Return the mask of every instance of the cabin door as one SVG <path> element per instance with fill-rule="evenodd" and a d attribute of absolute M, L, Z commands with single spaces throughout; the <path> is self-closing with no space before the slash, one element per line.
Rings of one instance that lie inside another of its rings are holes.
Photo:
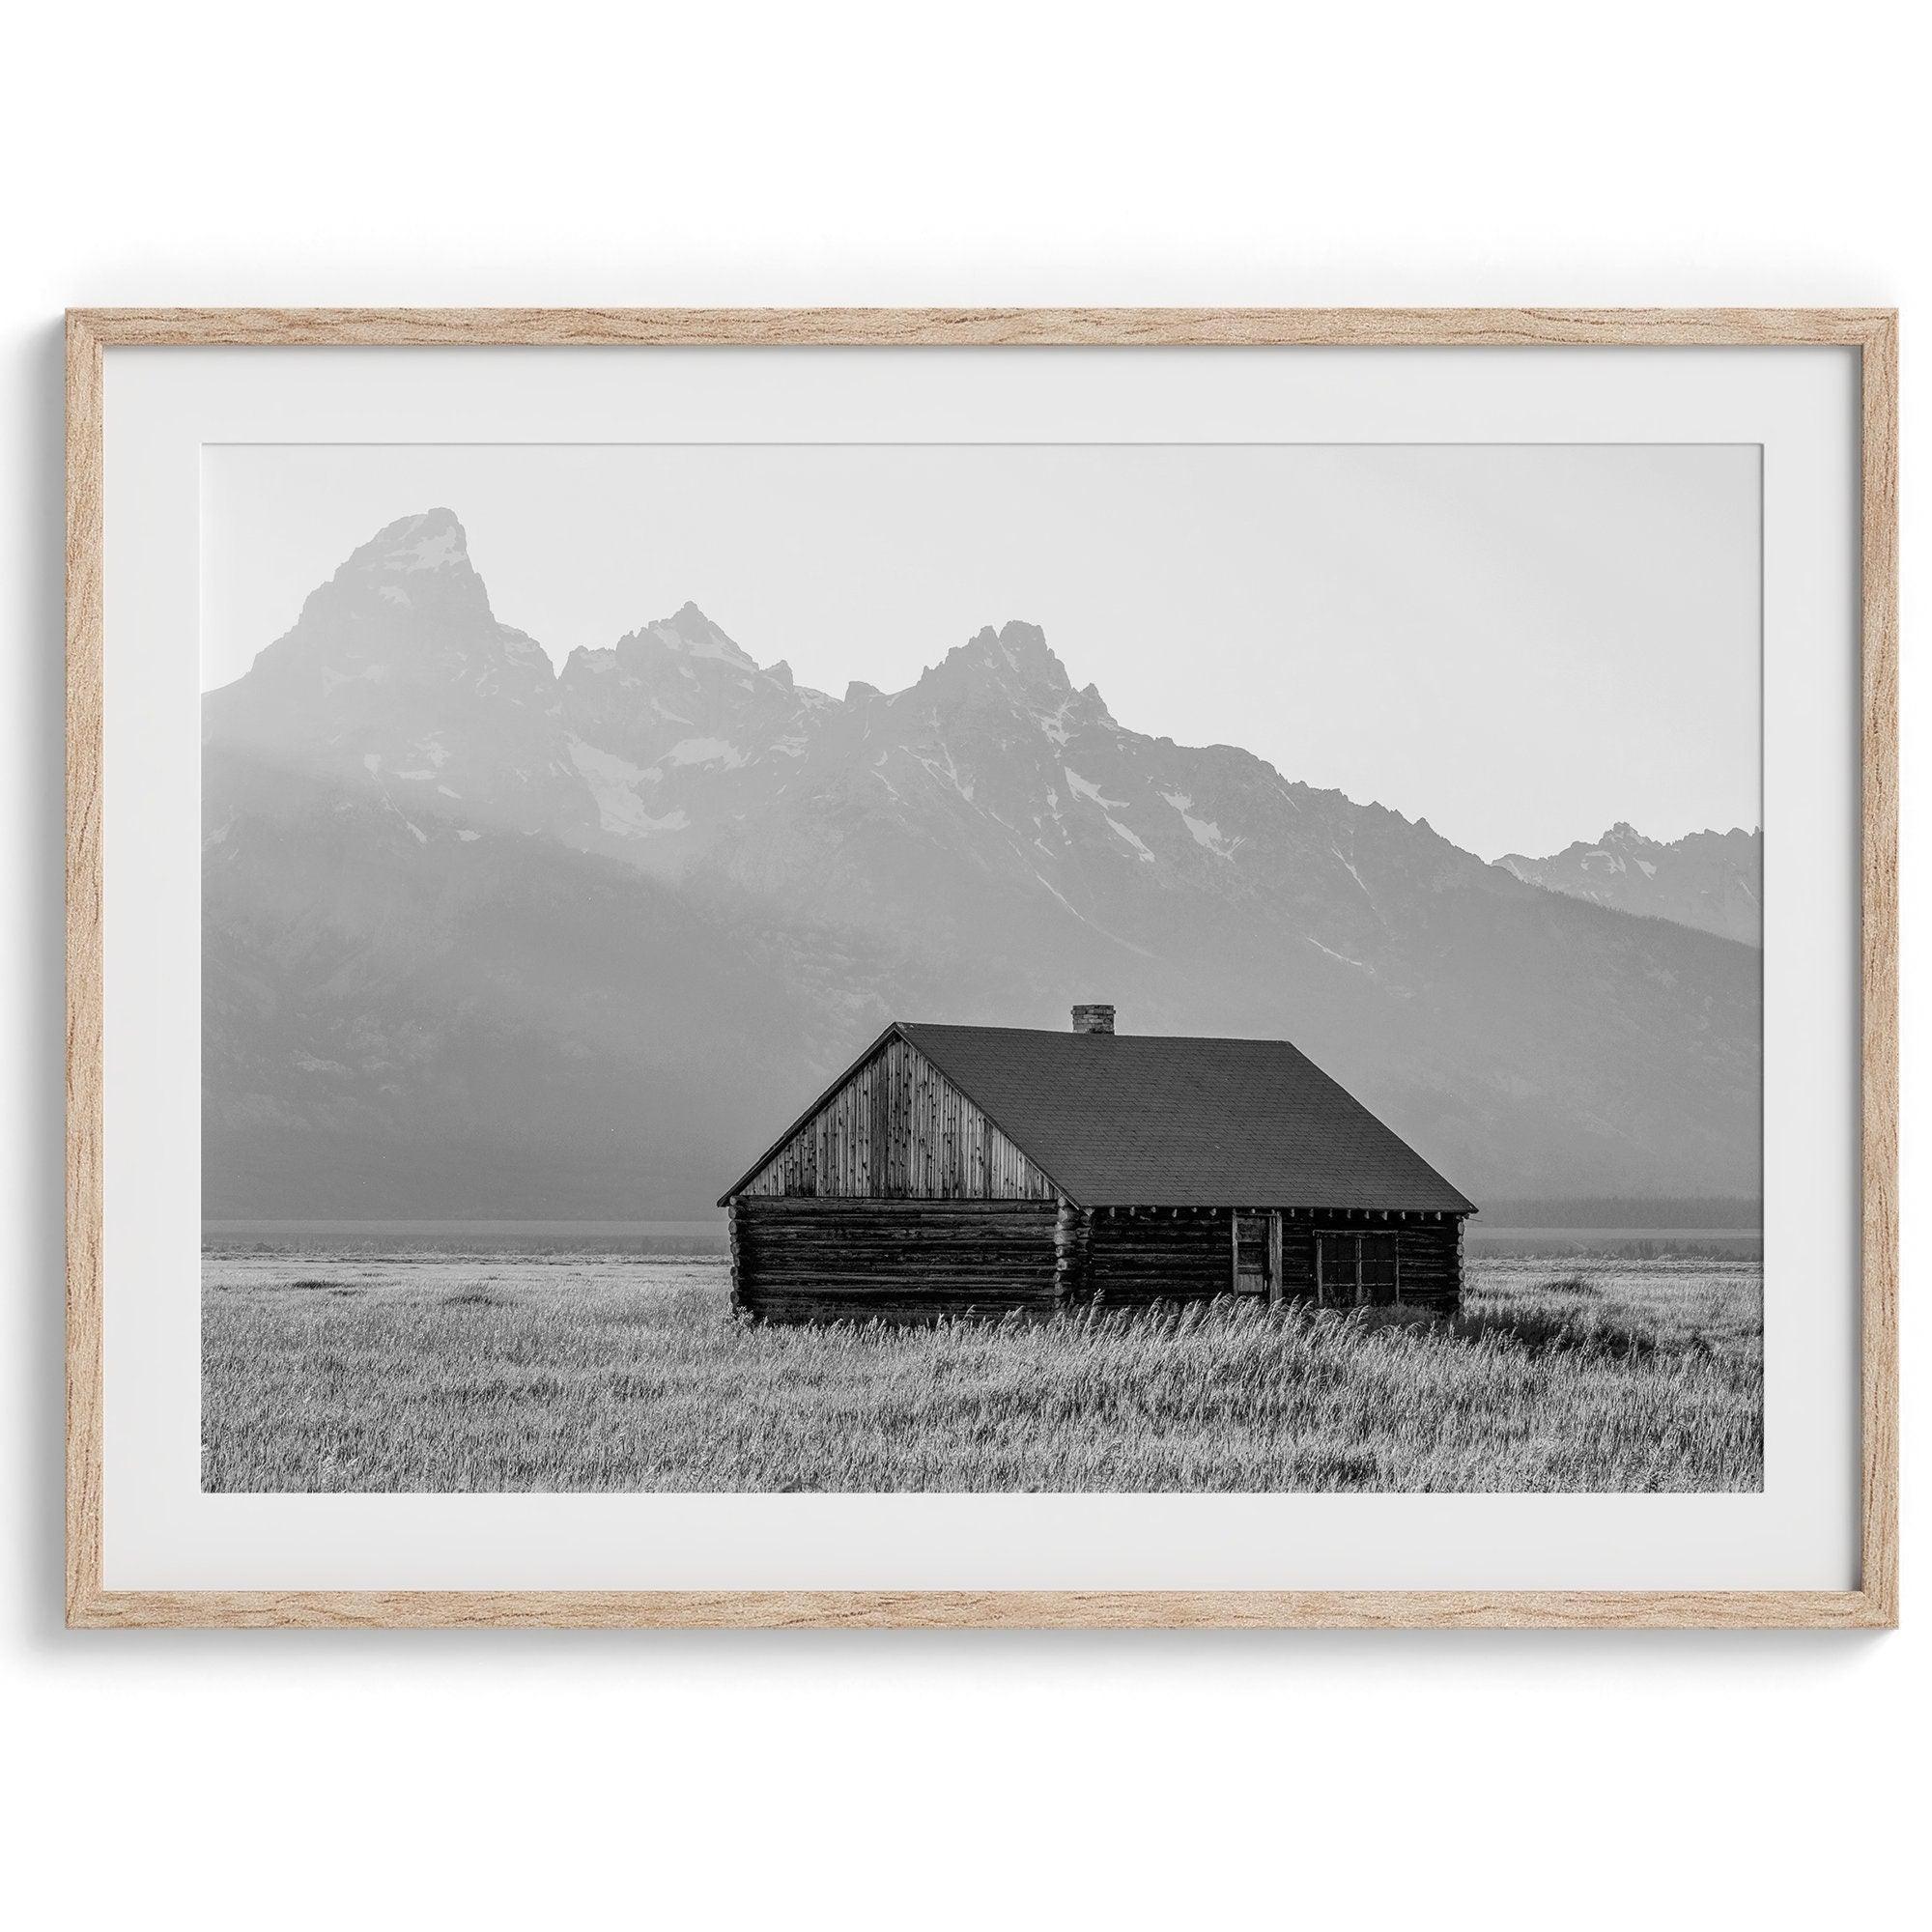
<path fill-rule="evenodd" d="M 1279 1299 L 1281 1275 L 1280 1217 L 1279 1213 L 1236 1211 L 1233 1215 L 1233 1291 L 1236 1293 L 1265 1297 L 1271 1304 Z"/>

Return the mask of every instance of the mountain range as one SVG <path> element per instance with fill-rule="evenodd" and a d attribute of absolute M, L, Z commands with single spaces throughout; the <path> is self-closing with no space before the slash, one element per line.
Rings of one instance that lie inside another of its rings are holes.
<path fill-rule="evenodd" d="M 1669 843 L 1650 839 L 1620 820 L 1592 844 L 1580 841 L 1541 860 L 1511 853 L 1496 862 L 1524 882 L 1637 915 L 1665 919 L 1756 946 L 1762 945 L 1762 836 L 1759 830 L 1700 831 Z"/>
<path fill-rule="evenodd" d="M 853 683 L 840 697 L 800 686 L 783 661 L 762 666 L 694 605 L 554 668 L 535 640 L 497 620 L 456 517 L 440 509 L 392 524 L 353 554 L 242 677 L 204 697 L 204 1210 L 213 1217 L 643 1218 L 695 1215 L 891 1016 L 1063 1027 L 1074 1001 L 1112 1000 L 1123 1030 L 1292 1037 L 1473 1196 L 1754 1195 L 1759 1174 L 1760 955 L 1736 937 L 1557 890 L 1457 847 L 1422 821 L 1294 781 L 1236 746 L 1186 747 L 1121 725 L 1094 685 L 1075 690 L 1038 627 L 1014 620 L 978 632 L 897 694 Z"/>

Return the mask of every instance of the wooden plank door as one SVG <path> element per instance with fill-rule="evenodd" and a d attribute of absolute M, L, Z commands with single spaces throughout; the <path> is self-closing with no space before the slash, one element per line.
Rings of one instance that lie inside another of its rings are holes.
<path fill-rule="evenodd" d="M 1234 1212 L 1234 1292 L 1238 1294 L 1262 1296 L 1270 1295 L 1268 1265 L 1269 1250 L 1269 1223 L 1267 1214 L 1242 1211 Z"/>

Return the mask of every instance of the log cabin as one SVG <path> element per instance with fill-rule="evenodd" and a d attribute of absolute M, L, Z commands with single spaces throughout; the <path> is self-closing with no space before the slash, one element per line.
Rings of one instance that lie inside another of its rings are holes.
<path fill-rule="evenodd" d="M 1109 1005 L 1075 1006 L 1071 1032 L 895 1021 L 771 1146 L 720 1200 L 728 1212 L 733 1307 L 758 1320 L 915 1320 L 1201 1299 L 1230 1294 L 1347 1309 L 1387 1304 L 1452 1312 L 1461 1305 L 1463 1223 L 1475 1206 L 1334 1080 L 1287 1041 L 1122 1035 Z"/>

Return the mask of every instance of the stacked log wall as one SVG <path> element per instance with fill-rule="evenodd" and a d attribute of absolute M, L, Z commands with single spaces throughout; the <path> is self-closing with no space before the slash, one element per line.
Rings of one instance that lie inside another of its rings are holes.
<path fill-rule="evenodd" d="M 1282 1221 L 1282 1293 L 1285 1298 L 1314 1297 L 1317 1288 L 1314 1225 L 1307 1216 L 1284 1214 Z"/>
<path fill-rule="evenodd" d="M 1229 1209 L 1097 1210 L 1092 1218 L 1086 1286 L 1104 1307 L 1145 1306 L 1158 1301 L 1202 1299 L 1233 1292 L 1232 1241 Z"/>
<path fill-rule="evenodd" d="M 1063 1287 L 1055 1201 L 873 1201 L 854 1198 L 811 1200 L 747 1196 L 733 1203 L 730 1222 L 734 1305 L 760 1319 L 774 1321 L 922 1321 L 968 1313 L 993 1319 L 1013 1312 L 1047 1314 L 1062 1304 Z"/>
<path fill-rule="evenodd" d="M 1284 1291 L 1291 1295 L 1316 1296 L 1318 1289 L 1315 1254 L 1316 1230 L 1353 1234 L 1392 1234 L 1396 1236 L 1398 1300 L 1400 1304 L 1444 1313 L 1457 1313 L 1462 1301 L 1462 1216 L 1446 1216 L 1440 1219 L 1318 1216 L 1288 1221 L 1284 1229 L 1285 1244 L 1294 1257 L 1284 1268 Z"/>
<path fill-rule="evenodd" d="M 1463 1218 L 1458 1216 L 1438 1221 L 1405 1222 L 1398 1227 L 1398 1265 L 1401 1303 L 1453 1314 L 1461 1307 L 1463 1281 Z"/>
<path fill-rule="evenodd" d="M 1092 1214 L 1083 1287 L 1106 1305 L 1126 1306 L 1211 1297 L 1236 1292 L 1232 1209 L 1101 1209 Z M 1280 1216 L 1280 1284 L 1284 1298 L 1314 1298 L 1318 1291 L 1315 1237 L 1318 1226 L 1396 1235 L 1402 1304 L 1454 1313 L 1460 1305 L 1462 1287 L 1462 1231 L 1460 1218 L 1345 1221 L 1285 1209 Z"/>

